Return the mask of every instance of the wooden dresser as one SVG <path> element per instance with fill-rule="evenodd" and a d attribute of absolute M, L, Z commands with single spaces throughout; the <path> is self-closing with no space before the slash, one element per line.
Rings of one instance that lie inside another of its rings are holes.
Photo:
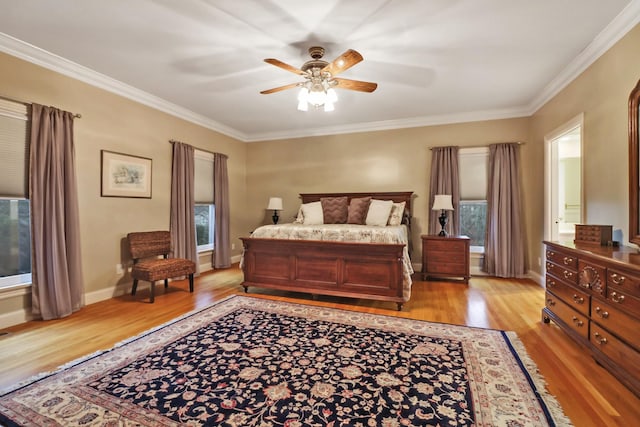
<path fill-rule="evenodd" d="M 591 244 L 570 244 L 545 241 L 546 249 L 546 302 L 542 312 L 543 321 L 548 324 L 551 319 L 571 337 L 585 346 L 594 359 L 640 397 L 640 251 L 627 247 L 616 248 Z"/>
<path fill-rule="evenodd" d="M 428 277 L 445 278 L 460 278 L 467 284 L 470 277 L 470 239 L 466 236 L 452 236 L 422 235 L 422 277 L 425 281 Z"/>

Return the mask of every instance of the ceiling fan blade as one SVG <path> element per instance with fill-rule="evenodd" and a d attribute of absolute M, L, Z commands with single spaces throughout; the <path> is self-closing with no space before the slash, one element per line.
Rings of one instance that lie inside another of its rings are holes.
<path fill-rule="evenodd" d="M 272 58 L 267 58 L 269 59 L 264 59 L 264 63 L 265 62 L 283 69 L 290 72 L 300 75 L 305 75 L 304 71 L 283 62 L 279 60 Z"/>
<path fill-rule="evenodd" d="M 353 90 L 357 91 L 368 92 L 373 92 L 378 87 L 377 83 L 361 81 L 345 79 L 341 78 L 335 78 L 334 80 L 338 83 L 336 87 L 343 89 Z"/>
<path fill-rule="evenodd" d="M 340 73 L 350 68 L 363 60 L 362 55 L 353 49 L 349 49 L 329 64 L 322 69 L 322 72 L 329 72 L 333 77 Z"/>
<path fill-rule="evenodd" d="M 297 87 L 301 84 L 299 83 L 293 83 L 287 85 L 274 88 L 266 90 L 261 91 L 260 93 L 263 94 L 270 94 L 272 93 Z"/>

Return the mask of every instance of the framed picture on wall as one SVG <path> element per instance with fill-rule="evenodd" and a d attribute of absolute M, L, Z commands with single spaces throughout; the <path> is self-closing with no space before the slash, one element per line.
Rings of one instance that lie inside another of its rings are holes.
<path fill-rule="evenodd" d="M 101 197 L 108 197 L 151 198 L 152 178 L 152 159 L 104 150 L 101 150 Z"/>

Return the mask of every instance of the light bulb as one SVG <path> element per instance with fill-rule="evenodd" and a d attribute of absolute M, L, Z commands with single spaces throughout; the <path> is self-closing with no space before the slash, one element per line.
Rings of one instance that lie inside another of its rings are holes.
<path fill-rule="evenodd" d="M 338 99 L 336 91 L 332 88 L 329 88 L 327 91 L 327 102 L 333 103 L 337 102 Z"/>

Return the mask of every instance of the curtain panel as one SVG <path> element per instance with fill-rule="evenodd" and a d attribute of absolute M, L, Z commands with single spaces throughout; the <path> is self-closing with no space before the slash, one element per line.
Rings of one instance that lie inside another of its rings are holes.
<path fill-rule="evenodd" d="M 214 153 L 214 200 L 215 208 L 214 243 L 214 251 L 212 257 L 212 264 L 214 268 L 227 268 L 231 266 L 230 245 L 230 220 L 229 197 L 229 187 L 227 165 L 228 156 L 218 153 Z"/>
<path fill-rule="evenodd" d="M 454 210 L 447 213 L 449 220 L 445 228 L 449 235 L 459 235 L 460 231 L 459 210 L 458 209 L 460 200 L 458 162 L 458 147 L 454 146 L 447 147 L 432 147 L 431 152 L 432 157 L 431 162 L 430 187 L 429 204 L 428 208 L 430 213 L 429 220 L 428 233 L 432 235 L 438 234 L 441 229 L 438 219 L 440 212 L 431 210 L 436 195 L 451 195 Z"/>
<path fill-rule="evenodd" d="M 31 216 L 32 264 L 32 310 L 34 315 L 45 320 L 60 318 L 67 316 L 84 306 L 84 287 L 81 256 L 78 201 L 75 162 L 73 124 L 74 114 L 51 107 L 33 104 L 31 114 L 31 123 L 29 165 L 29 192 Z"/>
<path fill-rule="evenodd" d="M 173 249 L 173 257 L 191 260 L 196 264 L 196 275 L 199 275 L 199 267 L 195 227 L 194 174 L 194 148 L 190 145 L 172 140 L 173 146 L 173 156 L 171 190 L 170 230 Z"/>
<path fill-rule="evenodd" d="M 528 269 L 526 232 L 523 214 L 520 169 L 520 147 L 518 143 L 490 144 L 488 185 L 487 194 L 487 221 L 485 243 L 485 252 L 483 270 L 493 276 L 508 278 L 516 278 L 526 276 Z"/>

